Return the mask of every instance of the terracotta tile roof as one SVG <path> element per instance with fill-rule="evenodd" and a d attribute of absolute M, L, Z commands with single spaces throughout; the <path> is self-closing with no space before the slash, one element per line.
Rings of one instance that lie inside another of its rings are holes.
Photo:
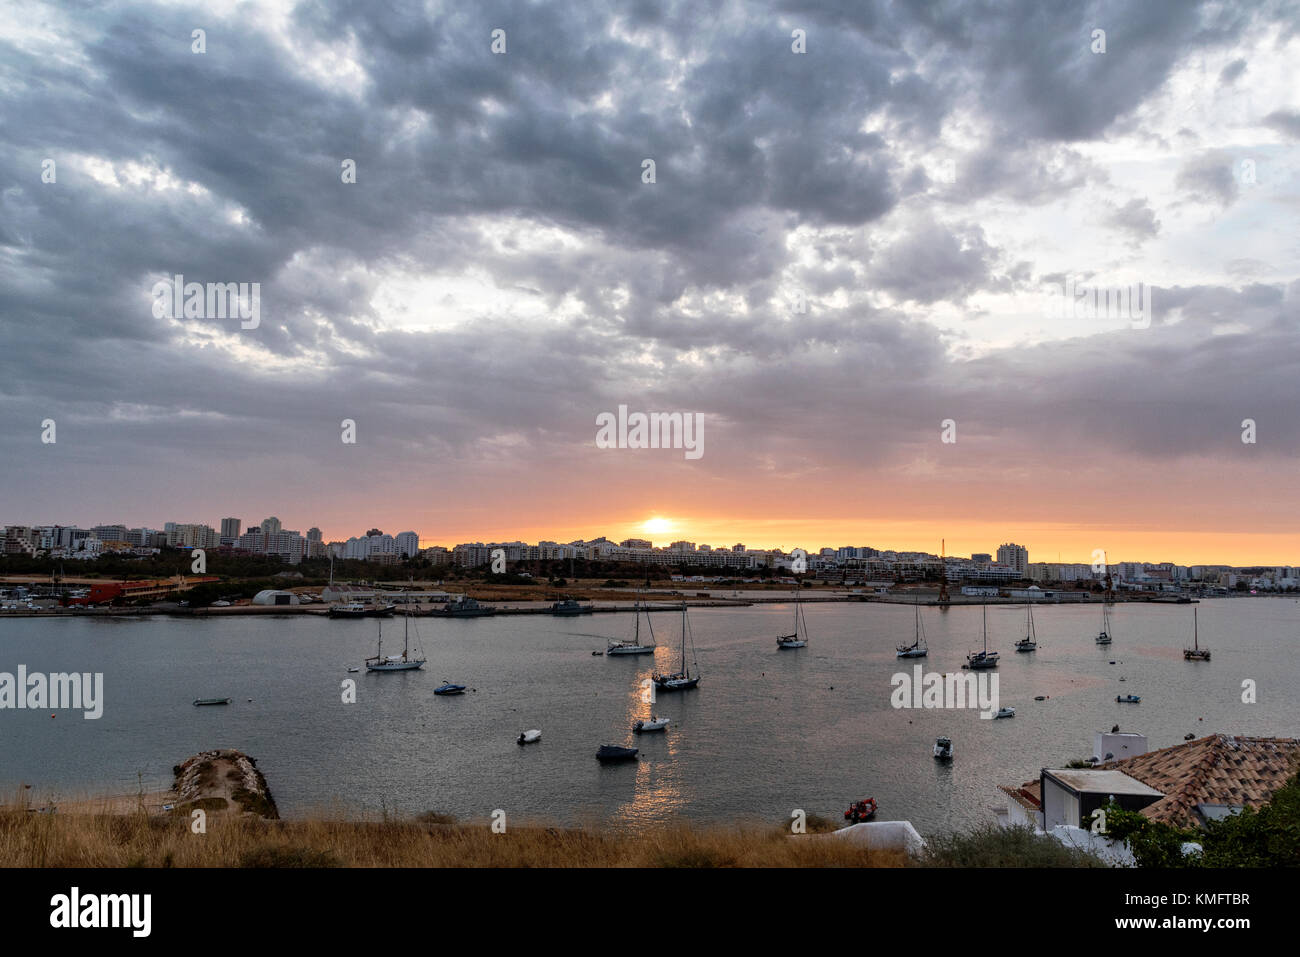
<path fill-rule="evenodd" d="M 1300 739 L 1233 736 L 1219 733 L 1179 745 L 1096 765 L 1100 768 L 1116 768 L 1166 795 L 1140 812 L 1152 819 L 1180 826 L 1191 826 L 1200 823 L 1195 809 L 1198 803 L 1258 807 L 1268 802 L 1274 792 L 1295 774 L 1300 764 Z"/>
<path fill-rule="evenodd" d="M 1001 790 L 1024 808 L 1032 812 L 1037 812 L 1041 810 L 1041 780 L 1033 780 L 1018 787 L 998 786 Z"/>

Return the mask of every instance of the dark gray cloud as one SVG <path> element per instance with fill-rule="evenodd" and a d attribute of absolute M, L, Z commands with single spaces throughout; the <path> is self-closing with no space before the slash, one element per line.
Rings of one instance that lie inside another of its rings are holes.
<path fill-rule="evenodd" d="M 1137 242 L 1156 236 L 1160 229 L 1160 224 L 1146 199 L 1135 198 L 1114 210 L 1106 219 L 1107 224 L 1118 229 Z"/>
<path fill-rule="evenodd" d="M 1175 184 L 1188 198 L 1197 202 L 1218 204 L 1226 208 L 1238 198 L 1239 188 L 1232 166 L 1233 159 L 1216 151 L 1197 156 L 1185 162 L 1178 171 Z"/>
<path fill-rule="evenodd" d="M 1266 125 L 1283 133 L 1293 139 L 1300 139 L 1300 111 L 1288 110 L 1276 110 L 1265 116 L 1264 121 Z"/>
<path fill-rule="evenodd" d="M 1159 236 L 1160 220 L 1146 198 L 1115 202 L 1112 173 L 1085 148 L 1131 126 L 1186 56 L 1231 49 L 1258 22 L 1287 22 L 1288 4 L 1233 10 L 1209 3 L 782 3 L 757 8 L 683 2 L 398 4 L 305 0 L 278 27 L 249 9 L 225 19 L 191 8 L 145 4 L 85 9 L 49 51 L 33 38 L 0 42 L 0 443 L 29 451 L 42 417 L 60 419 L 60 447 L 4 457 L 2 505 L 24 521 L 26 503 L 70 496 L 89 472 L 103 469 L 127 498 L 137 477 L 203 457 L 255 463 L 278 483 L 308 473 L 336 490 L 353 474 L 335 458 L 338 420 L 358 418 L 376 462 L 440 468 L 580 453 L 594 412 L 631 399 L 716 413 L 748 456 L 768 441 L 830 463 L 853 454 L 832 423 L 849 398 L 879 413 L 865 435 L 884 456 L 954 405 L 985 412 L 990 433 L 1011 411 L 992 397 L 1052 383 L 1061 413 L 1095 393 L 1091 377 L 1152 362 L 1190 376 L 1228 359 L 1276 405 L 1288 387 L 1270 371 L 1290 341 L 1276 284 L 1167 293 L 1189 318 L 1156 333 L 1049 343 L 957 362 L 933 309 L 966 308 L 975 295 L 1029 290 L 1035 246 L 1005 251 L 979 217 L 1026 215 L 1069 196 L 1086 196 L 1105 224 L 1138 242 Z M 262 323 L 257 330 L 154 318 L 149 307 L 152 281 L 179 273 L 196 282 L 262 282 Z M 1184 198 L 1225 208 L 1238 197 L 1229 155 L 1210 149 L 1183 160 L 1175 181 Z M 1116 397 L 1068 419 L 1100 445 L 1130 399 Z M 1164 446 L 1140 440 L 1141 414 L 1118 446 L 1154 455 Z M 1294 139 L 1297 113 L 1277 108 L 1263 121 Z M 1250 323 L 1254 338 L 1189 331 L 1239 321 Z M 1208 411 L 1193 400 L 1169 384 L 1174 414 Z M 432 279 L 394 303 L 393 276 Z M 1235 56 L 1220 82 L 1247 83 L 1248 60 Z M 194 26 L 207 29 L 207 53 L 190 52 Z M 494 28 L 507 31 L 507 55 L 489 50 Z M 792 29 L 807 30 L 807 54 L 791 52 Z M 340 182 L 342 160 L 357 161 L 357 184 Z M 57 183 L 40 182 L 44 159 L 58 162 Z M 1090 51 L 1094 28 L 1106 29 L 1106 53 Z M 644 159 L 656 161 L 656 183 L 641 182 Z"/>

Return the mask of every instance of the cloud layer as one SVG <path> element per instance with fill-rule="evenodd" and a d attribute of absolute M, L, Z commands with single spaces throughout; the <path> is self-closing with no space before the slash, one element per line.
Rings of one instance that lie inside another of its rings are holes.
<path fill-rule="evenodd" d="M 414 527 L 438 542 L 529 528 L 565 537 L 662 513 L 757 529 L 765 518 L 843 522 L 846 540 L 875 541 L 880 521 L 945 515 L 951 523 L 1069 521 L 1095 539 L 1116 523 L 1243 534 L 1294 526 L 1298 305 L 1296 93 L 1288 65 L 1299 51 L 1297 5 L 965 3 L 852 3 L 366 4 L 318 0 L 291 5 L 125 5 L 110 13 L 24 5 L 0 33 L 0 507 L 7 522 L 191 521 L 270 513 L 340 538 L 374 524 Z M 704 413 L 708 452 L 696 463 L 670 453 L 597 450 L 594 417 L 619 406 Z M 194 282 L 260 282 L 261 324 L 153 316 L 150 287 L 179 273 Z M 1043 282 L 1070 279 L 1110 286 L 1142 282 L 1154 288 L 1155 321 L 1045 318 Z M 341 419 L 358 422 L 358 445 L 340 443 Z M 1258 420 L 1258 444 L 1240 442 L 1243 419 Z M 939 443 L 945 418 L 958 421 L 958 443 Z M 57 444 L 40 443 L 43 419 L 57 420 Z"/>

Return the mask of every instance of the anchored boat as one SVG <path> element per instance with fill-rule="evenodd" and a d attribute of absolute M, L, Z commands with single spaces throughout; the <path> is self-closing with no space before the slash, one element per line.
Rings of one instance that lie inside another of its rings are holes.
<path fill-rule="evenodd" d="M 517 738 L 517 744 L 522 745 L 538 742 L 541 736 L 541 731 L 538 729 L 532 729 L 530 730 L 522 731 Z"/>
<path fill-rule="evenodd" d="M 987 648 L 987 605 L 983 605 L 983 651 L 967 655 L 967 667 L 971 670 L 986 670 L 996 668 L 998 664 L 999 652 L 989 652 Z"/>
<path fill-rule="evenodd" d="M 1211 653 L 1209 649 L 1200 649 L 1197 622 L 1197 609 L 1194 609 L 1194 645 L 1192 649 L 1184 649 L 1184 656 L 1185 660 L 1194 661 L 1205 661 L 1207 662 L 1211 660 Z"/>
<path fill-rule="evenodd" d="M 928 656 L 928 649 L 923 632 L 923 628 L 919 613 L 919 598 L 915 604 L 915 633 L 914 642 L 910 645 L 896 645 L 896 658 L 919 658 Z"/>
<path fill-rule="evenodd" d="M 1109 589 L 1103 602 L 1103 621 L 1101 630 L 1095 640 L 1096 644 L 1101 645 L 1109 645 L 1112 643 L 1111 630 Z"/>
<path fill-rule="evenodd" d="M 777 649 L 794 649 L 806 647 L 807 643 L 807 628 L 802 609 L 801 592 L 797 589 L 794 594 L 795 599 L 794 624 L 794 633 L 777 637 Z"/>
<path fill-rule="evenodd" d="M 620 762 L 635 759 L 639 749 L 608 745 L 601 745 L 598 750 L 596 756 L 602 763 Z"/>
<path fill-rule="evenodd" d="M 695 660 L 696 672 L 693 676 L 686 660 L 686 645 L 689 637 L 694 660 L 695 652 L 693 637 L 688 618 L 687 605 L 683 601 L 682 608 L 682 632 L 679 671 L 669 674 L 654 673 L 653 681 L 660 690 L 667 691 L 687 690 L 696 688 L 701 679 L 698 669 L 698 662 Z"/>
<path fill-rule="evenodd" d="M 332 605 L 327 612 L 329 618 L 343 618 L 390 617 L 396 609 L 394 605 L 370 605 L 360 602 L 350 602 L 342 604 Z"/>
<path fill-rule="evenodd" d="M 1017 652 L 1031 652 L 1036 651 L 1037 647 L 1036 634 L 1032 617 L 1032 604 L 1027 604 L 1027 630 L 1026 637 L 1015 642 L 1015 647 Z"/>
<path fill-rule="evenodd" d="M 434 690 L 434 695 L 444 696 L 459 695 L 465 692 L 466 686 L 447 681 L 441 686 Z"/>
<path fill-rule="evenodd" d="M 568 598 L 553 603 L 551 611 L 554 616 L 571 617 L 594 612 L 594 605 L 582 605 L 574 599 Z"/>
<path fill-rule="evenodd" d="M 494 606 L 481 605 L 476 599 L 461 595 L 446 602 L 441 609 L 436 609 L 431 612 L 432 616 L 461 618 L 491 616 L 495 614 L 496 610 Z"/>
<path fill-rule="evenodd" d="M 851 804 L 844 814 L 845 819 L 855 824 L 871 819 L 876 814 L 877 804 L 874 798 L 867 798 Z"/>
<path fill-rule="evenodd" d="M 639 720 L 634 723 L 632 730 L 637 733 L 664 731 L 670 722 L 670 718 L 653 716 L 649 719 Z"/>
<path fill-rule="evenodd" d="M 933 751 L 934 757 L 939 760 L 952 760 L 954 751 L 951 739 L 945 736 L 937 737 Z"/>
<path fill-rule="evenodd" d="M 368 671 L 381 672 L 416 670 L 420 668 L 425 664 L 427 659 L 418 652 L 412 656 L 410 649 L 410 625 L 411 619 L 408 615 L 405 619 L 404 636 L 404 648 L 401 655 L 384 656 L 382 650 L 382 622 L 379 626 L 379 632 L 376 656 L 366 659 L 365 663 Z"/>
<path fill-rule="evenodd" d="M 655 640 L 651 621 L 648 610 L 643 601 L 638 600 L 634 607 L 634 635 L 632 639 L 622 640 L 607 639 L 606 655 L 614 656 L 653 654 L 657 646 Z M 650 639 L 649 643 L 642 643 L 640 636 L 640 623 L 642 614 L 645 614 L 647 629 Z"/>
<path fill-rule="evenodd" d="M 231 703 L 231 698 L 208 698 L 204 699 L 194 699 L 193 706 L 202 706 L 227 705 Z"/>

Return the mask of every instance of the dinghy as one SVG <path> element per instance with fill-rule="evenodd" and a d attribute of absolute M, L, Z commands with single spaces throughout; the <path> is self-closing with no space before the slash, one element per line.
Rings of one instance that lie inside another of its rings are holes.
<path fill-rule="evenodd" d="M 455 695 L 463 694 L 466 690 L 466 686 L 447 682 L 434 690 L 434 694 L 442 696 Z"/>
<path fill-rule="evenodd" d="M 877 804 L 874 798 L 866 798 L 851 805 L 844 813 L 844 818 L 854 824 L 869 820 L 876 814 Z"/>
<path fill-rule="evenodd" d="M 517 743 L 521 745 L 538 742 L 541 736 L 541 731 L 538 729 L 530 729 L 520 733 L 517 739 Z"/>
<path fill-rule="evenodd" d="M 665 730 L 670 721 L 668 717 L 661 717 L 653 716 L 647 720 L 637 720 L 633 726 L 633 731 L 639 733 L 661 731 Z"/>
<path fill-rule="evenodd" d="M 635 759 L 639 749 L 608 745 L 600 745 L 596 757 L 602 762 L 617 762 Z"/>

